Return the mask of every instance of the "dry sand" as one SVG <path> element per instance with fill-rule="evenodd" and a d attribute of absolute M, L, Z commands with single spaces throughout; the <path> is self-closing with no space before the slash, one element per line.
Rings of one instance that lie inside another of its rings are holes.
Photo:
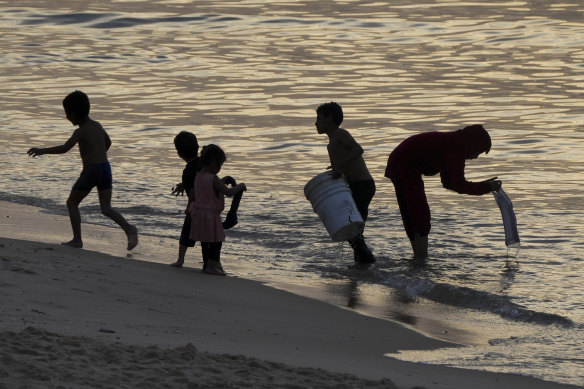
<path fill-rule="evenodd" d="M 83 249 L 74 249 L 44 242 L 48 237 L 57 241 L 68 236 L 66 218 L 42 214 L 29 206 L 21 219 L 23 207 L 0 201 L 0 286 L 2 301 L 0 312 L 0 388 L 237 388 L 241 387 L 266 388 L 348 387 L 355 388 L 565 388 L 572 387 L 516 375 L 492 373 L 398 361 L 383 355 L 400 350 L 450 347 L 455 345 L 430 338 L 394 322 L 369 317 L 329 304 L 265 286 L 258 282 L 238 278 L 210 276 L 191 268 L 175 269 L 165 264 L 155 263 Z M 124 243 L 122 238 L 102 243 L 105 251 L 120 250 Z M 36 231 L 35 240 L 22 231 Z M 29 240 L 12 239 L 16 234 Z"/>

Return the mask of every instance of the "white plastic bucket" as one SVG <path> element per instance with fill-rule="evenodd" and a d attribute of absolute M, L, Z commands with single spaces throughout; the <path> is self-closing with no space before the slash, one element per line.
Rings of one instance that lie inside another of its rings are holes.
<path fill-rule="evenodd" d="M 364 226 L 364 222 L 352 197 L 351 191 L 346 182 L 343 178 L 333 179 L 332 172 L 328 171 L 316 176 L 307 183 L 304 188 L 304 193 L 306 197 L 311 203 L 314 210 L 322 221 L 333 241 L 345 241 L 355 237 L 362 232 Z"/>

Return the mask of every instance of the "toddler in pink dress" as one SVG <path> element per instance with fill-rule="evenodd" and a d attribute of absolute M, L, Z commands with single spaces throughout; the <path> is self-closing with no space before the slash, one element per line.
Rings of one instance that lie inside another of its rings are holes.
<path fill-rule="evenodd" d="M 206 274 L 225 275 L 220 260 L 220 255 L 222 244 L 225 239 L 225 235 L 220 214 L 224 208 L 224 195 L 231 196 L 246 190 L 245 184 L 241 183 L 230 188 L 217 176 L 226 158 L 225 154 L 219 146 L 212 144 L 203 147 L 200 158 L 202 167 L 195 179 L 194 199 L 190 204 L 188 209 L 191 219 L 190 239 L 201 242 L 202 254 L 204 263 L 203 270 Z"/>

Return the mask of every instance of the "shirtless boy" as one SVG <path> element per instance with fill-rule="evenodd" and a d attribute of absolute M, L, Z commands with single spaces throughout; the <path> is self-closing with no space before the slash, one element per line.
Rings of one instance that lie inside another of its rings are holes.
<path fill-rule="evenodd" d="M 333 101 L 321 105 L 316 109 L 317 116 L 315 124 L 318 134 L 327 134 L 329 141 L 327 148 L 331 164 L 333 178 L 344 177 L 348 184 L 358 209 L 365 222 L 368 215 L 368 207 L 376 191 L 375 183 L 369 171 L 363 158 L 364 151 L 347 130 L 339 127 L 343 120 L 343 112 L 341 106 Z M 362 233 L 355 238 L 348 241 L 354 251 L 355 267 L 360 268 L 366 268 L 375 262 L 375 258 L 366 244 Z"/>
<path fill-rule="evenodd" d="M 62 154 L 67 152 L 77 143 L 84 168 L 73 187 L 67 200 L 67 206 L 73 232 L 73 240 L 61 244 L 68 246 L 79 248 L 83 247 L 81 232 L 81 219 L 79 209 L 79 205 L 95 186 L 97 186 L 100 204 L 102 213 L 114 221 L 125 231 L 128 240 L 127 249 L 132 250 L 138 243 L 138 235 L 136 227 L 128 223 L 120 213 L 111 207 L 112 187 L 112 178 L 111 169 L 107 156 L 107 151 L 111 145 L 111 141 L 107 133 L 99 123 L 89 118 L 90 103 L 86 94 L 80 91 L 76 91 L 69 94 L 63 101 L 63 106 L 68 120 L 74 125 L 78 126 L 69 139 L 62 145 L 46 148 L 32 148 L 28 150 L 27 154 L 33 157 L 40 156 L 44 154 Z"/>

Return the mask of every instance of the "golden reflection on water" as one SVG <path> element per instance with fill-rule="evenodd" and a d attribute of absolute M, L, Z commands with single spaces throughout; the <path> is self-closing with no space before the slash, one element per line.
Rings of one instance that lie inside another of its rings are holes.
<path fill-rule="evenodd" d="M 2 92 L 7 98 L 2 107 L 13 116 L 21 112 L 53 118 L 59 109 L 58 102 L 72 87 L 89 91 L 102 121 L 113 127 L 134 126 L 222 128 L 222 139 L 230 139 L 230 131 L 244 132 L 248 138 L 283 126 L 294 129 L 298 143 L 315 143 L 312 121 L 315 106 L 326 100 L 340 100 L 347 112 L 347 127 L 356 129 L 359 138 L 373 151 L 367 158 L 376 166 L 382 166 L 385 155 L 405 134 L 434 129 L 450 129 L 481 121 L 500 138 L 527 133 L 546 142 L 531 145 L 532 151 L 553 152 L 554 148 L 564 150 L 564 145 L 553 146 L 554 140 L 580 138 L 575 129 L 584 122 L 579 99 L 584 77 L 582 63 L 583 45 L 579 39 L 584 28 L 575 16 L 582 6 L 572 3 L 550 5 L 542 1 L 488 3 L 466 2 L 429 2 L 412 6 L 410 2 L 382 3 L 347 2 L 307 7 L 308 2 L 199 2 L 196 6 L 182 2 L 101 2 L 82 12 L 71 13 L 77 6 L 64 0 L 47 9 L 39 2 L 24 2 L 2 17 Z M 579 148 L 571 147 L 563 156 L 581 163 Z M 509 145 L 497 143 L 497 150 L 506 154 Z M 21 76 L 24 67 L 30 75 Z"/>
<path fill-rule="evenodd" d="M 584 77 L 583 25 L 577 17 L 584 6 L 573 3 L 555 4 L 539 1 L 485 3 L 469 2 L 428 2 L 411 6 L 411 2 L 371 3 L 358 1 L 334 2 L 173 2 L 101 2 L 80 10 L 75 2 L 60 1 L 47 10 L 43 2 L 23 2 L 16 7 L 0 0 L 4 12 L 0 22 L 0 91 L 3 95 L 2 110 L 9 127 L 3 127 L 2 146 L 23 149 L 32 142 L 43 143 L 66 137 L 71 127 L 64 121 L 60 101 L 73 88 L 89 92 L 96 117 L 110 130 L 118 148 L 112 150 L 112 158 L 122 164 L 135 161 L 156 161 L 164 177 L 175 174 L 168 170 L 177 164 L 170 140 L 181 128 L 196 132 L 202 143 L 218 142 L 230 153 L 230 167 L 252 185 L 285 194 L 295 203 L 306 180 L 328 165 L 324 139 L 314 131 L 314 108 L 324 101 L 337 100 L 345 107 L 345 125 L 365 147 L 367 162 L 385 195 L 376 197 L 379 209 L 394 209 L 391 187 L 381 178 L 388 153 L 405 137 L 418 131 L 455 129 L 471 123 L 484 123 L 494 137 L 493 153 L 473 164 L 471 179 L 500 175 L 521 208 L 534 200 L 545 207 L 568 202 L 571 209 L 581 207 L 583 200 L 579 180 L 583 158 L 581 93 Z M 471 200 L 453 196 L 430 181 L 427 189 L 436 204 L 476 204 Z M 171 178 L 161 178 L 160 187 L 171 185 Z M 74 167 L 73 158 L 58 163 Z"/>
<path fill-rule="evenodd" d="M 526 193 L 541 191 L 540 183 L 581 194 L 568 165 L 582 163 L 582 138 L 578 130 L 584 122 L 580 99 L 584 76 L 582 35 L 584 27 L 577 16 L 584 6 L 575 3 L 549 4 L 543 1 L 461 2 L 427 2 L 413 6 L 410 2 L 374 3 L 357 1 L 335 2 L 196 2 L 101 2 L 80 10 L 75 2 L 59 1 L 46 10 L 43 2 L 25 1 L 16 7 L 0 0 L 5 11 L 0 21 L 2 55 L 0 73 L 3 112 L 9 120 L 46 121 L 50 128 L 61 127 L 60 100 L 72 89 L 84 89 L 91 95 L 95 113 L 114 134 L 119 145 L 130 150 L 162 142 L 179 129 L 194 129 L 204 141 L 220 142 L 235 155 L 233 167 L 259 184 L 267 174 L 260 170 L 280 160 L 285 169 L 277 173 L 301 188 L 307 176 L 321 171 L 326 162 L 322 139 L 314 132 L 314 108 L 328 99 L 341 102 L 346 112 L 345 124 L 365 147 L 368 164 L 380 178 L 388 152 L 404 137 L 417 131 L 454 129 L 472 123 L 484 123 L 494 136 L 494 158 L 484 162 L 487 176 L 492 172 L 510 178 L 510 188 Z M 146 132 L 148 140 L 135 141 L 135 132 L 144 127 L 159 129 Z M 43 140 L 43 134 L 30 128 L 21 135 Z M 253 158 L 254 164 L 238 164 L 238 159 Z M 559 173 L 567 175 L 561 183 L 552 178 Z M 530 173 L 517 176 L 514 172 L 524 169 Z M 534 153 L 541 164 L 532 165 Z M 286 142 L 290 147 L 272 148 Z"/>

